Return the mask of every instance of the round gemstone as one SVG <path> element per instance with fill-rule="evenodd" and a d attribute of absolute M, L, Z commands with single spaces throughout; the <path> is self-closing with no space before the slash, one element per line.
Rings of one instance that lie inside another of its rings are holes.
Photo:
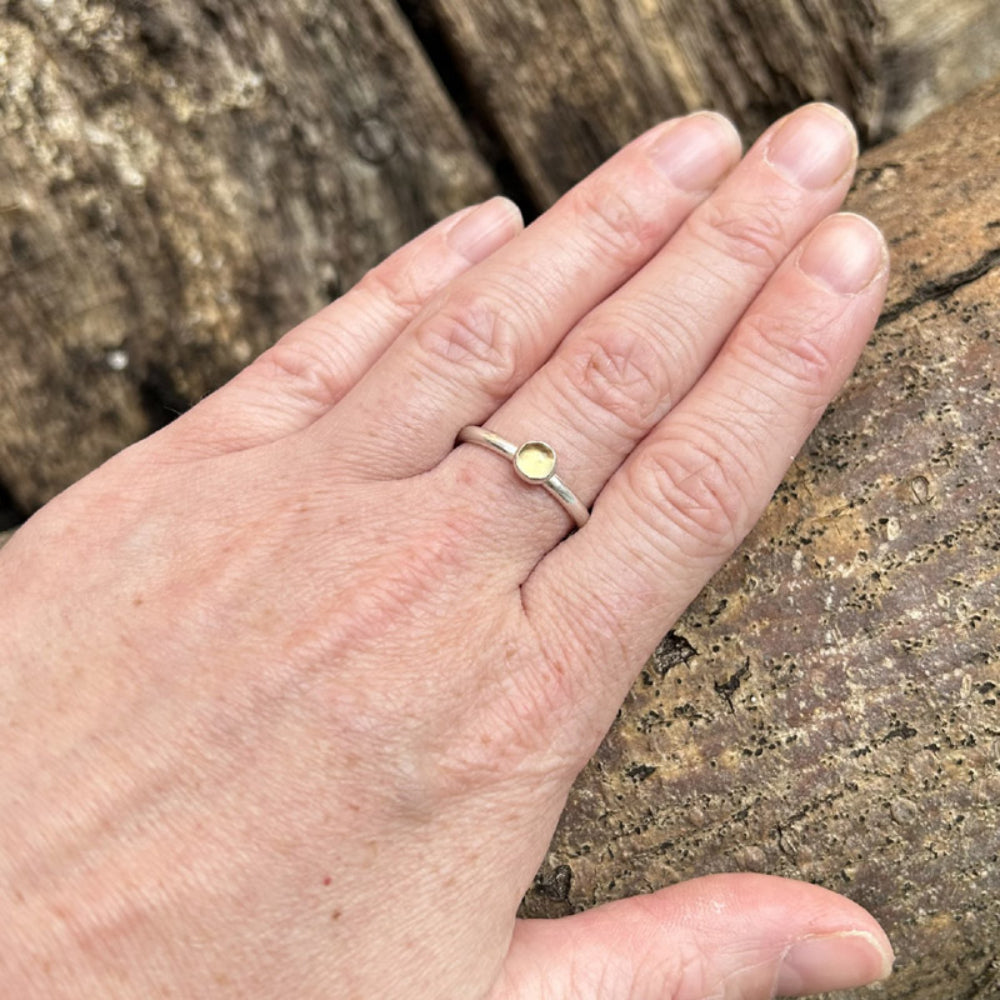
<path fill-rule="evenodd" d="M 556 465 L 556 456 L 554 451 L 549 445 L 539 441 L 530 441 L 520 446 L 514 457 L 515 469 L 522 478 L 530 482 L 542 482 L 548 479 L 554 474 Z"/>

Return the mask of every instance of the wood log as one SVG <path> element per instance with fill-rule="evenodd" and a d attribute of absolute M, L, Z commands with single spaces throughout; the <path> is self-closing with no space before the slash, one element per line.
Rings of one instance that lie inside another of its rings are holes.
<path fill-rule="evenodd" d="M 849 206 L 872 217 L 888 235 L 895 261 L 886 309 L 858 368 L 798 458 L 756 530 L 664 640 L 634 687 L 613 730 L 578 781 L 524 912 L 531 916 L 558 915 L 704 873 L 733 870 L 763 871 L 816 881 L 855 898 L 880 918 L 898 949 L 897 973 L 878 995 L 901 1000 L 986 1000 L 1000 995 L 1000 499 L 1000 122 L 1000 80 L 863 158 Z"/>
<path fill-rule="evenodd" d="M 547 205 L 631 137 L 665 117 L 708 106 L 731 116 L 749 141 L 777 116 L 810 99 L 831 100 L 845 109 L 858 124 L 866 144 L 879 141 L 1000 71 L 1000 3 L 990 0 L 794 0 L 572 0 L 408 0 L 412 15 L 429 36 L 436 32 L 449 43 L 472 103 L 492 126 L 541 207 Z"/>
<path fill-rule="evenodd" d="M 339 294 L 387 252 L 450 211 L 490 195 L 497 185 L 393 0 L 370 0 L 349 8 L 306 0 L 277 5 L 260 0 L 172 0 L 170 4 L 12 1 L 0 6 L 0 59 L 6 84 L 0 91 L 0 289 L 0 505 L 25 513 L 219 384 L 293 324 Z"/>

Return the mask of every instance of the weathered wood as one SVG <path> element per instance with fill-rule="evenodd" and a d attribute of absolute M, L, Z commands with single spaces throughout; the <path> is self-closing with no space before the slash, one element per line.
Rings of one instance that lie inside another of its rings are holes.
<path fill-rule="evenodd" d="M 817 881 L 857 899 L 881 918 L 898 948 L 898 972 L 880 995 L 910 1000 L 986 1000 L 1000 994 L 1000 612 L 1000 156 L 1000 81 L 864 157 L 850 205 L 883 225 L 893 247 L 895 267 L 884 317 L 856 372 L 803 451 L 754 533 L 669 635 L 634 687 L 617 724 L 576 785 L 544 868 L 524 907 L 530 915 L 562 913 L 711 871 L 759 870 Z"/>
<path fill-rule="evenodd" d="M 809 99 L 832 100 L 852 114 L 867 142 L 874 142 L 1000 71 L 1000 4 L 990 0 L 790 0 L 658 0 L 508 0 L 411 0 L 411 5 L 450 39 L 472 99 L 494 126 L 540 204 L 546 205 L 624 142 L 664 117 L 707 106 L 731 115 L 749 140 L 774 118 Z"/>
<path fill-rule="evenodd" d="M 884 28 L 879 44 L 880 64 L 879 76 L 883 83 L 882 133 L 894 135 L 913 127 L 919 120 L 939 107 L 951 102 L 1000 71 L 1000 5 L 994 0 L 891 0 L 876 0 Z"/>
<path fill-rule="evenodd" d="M 496 185 L 393 0 L 339 6 L 316 0 L 173 0 L 168 4 L 70 0 L 46 3 L 12 1 L 0 5 L 0 51 L 5 85 L 0 89 L 0 295 L 0 482 L 26 512 L 214 387 L 294 323 L 348 287 L 373 262 L 447 212 L 489 195 Z"/>

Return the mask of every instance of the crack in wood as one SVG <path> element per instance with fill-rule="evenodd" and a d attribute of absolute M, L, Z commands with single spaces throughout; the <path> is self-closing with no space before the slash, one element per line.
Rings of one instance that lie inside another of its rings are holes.
<path fill-rule="evenodd" d="M 971 265 L 942 279 L 937 279 L 921 284 L 907 297 L 885 310 L 879 318 L 876 329 L 894 321 L 900 316 L 927 302 L 944 299 L 960 288 L 982 278 L 1000 263 L 1000 247 L 996 247 L 985 253 Z"/>
<path fill-rule="evenodd" d="M 500 187 L 500 192 L 518 205 L 527 224 L 539 215 L 543 208 L 535 198 L 518 164 L 510 139 L 483 98 L 481 90 L 469 75 L 468 57 L 448 30 L 439 13 L 421 0 L 396 0 L 398 10 L 409 24 L 424 55 L 436 74 L 472 139 L 477 151 L 490 167 Z"/>
<path fill-rule="evenodd" d="M 17 503 L 12 494 L 3 481 L 0 481 L 0 535 L 21 525 L 29 517 L 29 512 L 25 510 Z"/>

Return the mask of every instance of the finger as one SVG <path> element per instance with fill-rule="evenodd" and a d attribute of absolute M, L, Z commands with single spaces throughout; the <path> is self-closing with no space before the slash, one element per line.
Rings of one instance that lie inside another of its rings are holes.
<path fill-rule="evenodd" d="M 889 975 L 894 957 L 887 937 L 872 916 L 852 901 L 818 886 L 765 875 L 742 874 L 703 877 L 647 895 L 611 903 L 571 917 L 548 921 L 520 921 L 517 925 L 500 986 L 491 1000 L 644 1000 L 765 1000 L 773 996 L 799 996 L 861 986 Z"/>
<path fill-rule="evenodd" d="M 374 476 L 400 478 L 433 468 L 452 448 L 458 431 L 464 424 L 481 422 L 540 365 L 577 320 L 642 266 L 739 158 L 739 139 L 732 125 L 718 115 L 702 113 L 669 122 L 636 140 L 560 199 L 555 206 L 488 261 L 451 283 L 419 316 L 318 429 Z"/>
<path fill-rule="evenodd" d="M 521 588 L 525 606 L 541 634 L 556 635 L 602 674 L 596 686 L 592 673 L 575 694 L 597 708 L 601 727 L 609 723 L 633 677 L 662 634 L 750 530 L 825 407 L 850 372 L 875 322 L 885 292 L 887 261 L 882 235 L 867 221 L 849 214 L 827 218 L 786 262 L 750 308 L 701 380 L 634 452 L 605 487 L 585 528 L 552 551 Z"/>
<path fill-rule="evenodd" d="M 588 507 L 613 472 L 636 445 L 692 387 L 777 266 L 820 220 L 838 207 L 847 192 L 857 151 L 853 128 L 843 114 L 828 105 L 810 105 L 780 121 L 759 140 L 729 177 L 691 214 L 663 249 L 622 287 L 589 313 L 565 339 L 550 360 L 488 421 L 490 429 L 517 443 L 541 436 L 559 455 L 559 473 Z M 524 514 L 525 501 L 532 503 L 527 520 L 539 530 L 525 532 L 524 517 L 498 518 L 499 542 L 509 552 L 511 541 L 501 530 L 507 524 L 532 563 L 565 533 L 569 520 L 557 504 L 510 473 L 501 477 L 493 457 L 477 449 L 461 449 L 448 461 L 475 462 L 483 478 L 502 479 L 512 511 Z"/>
<path fill-rule="evenodd" d="M 498 197 L 452 214 L 402 247 L 365 275 L 350 291 L 289 332 L 222 388 L 170 426 L 173 434 L 187 438 L 203 454 L 240 450 L 273 441 L 310 425 L 339 400 L 365 373 L 431 297 L 451 280 L 486 258 L 522 230 L 519 208 L 506 198 Z"/>

